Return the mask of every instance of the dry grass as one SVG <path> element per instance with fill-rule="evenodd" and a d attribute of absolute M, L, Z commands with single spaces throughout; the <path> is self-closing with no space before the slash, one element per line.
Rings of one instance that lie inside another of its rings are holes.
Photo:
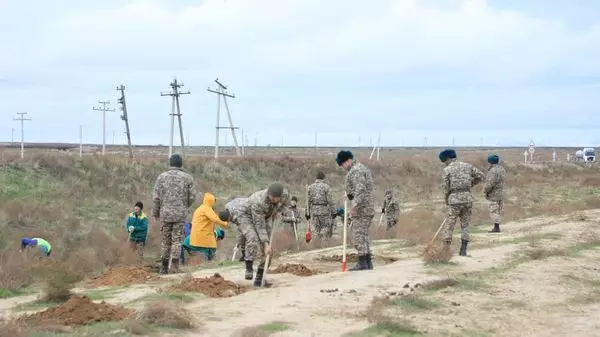
<path fill-rule="evenodd" d="M 0 241 L 0 288 L 18 289 L 31 283 L 29 269 L 33 263 L 14 251 L 21 236 L 39 236 L 49 240 L 53 246 L 52 258 L 75 267 L 80 277 L 91 277 L 111 266 L 138 263 L 126 246 L 126 236 L 121 228 L 124 218 L 136 201 L 141 200 L 146 206 L 145 212 L 150 213 L 152 186 L 157 176 L 166 169 L 166 156 L 143 157 L 137 156 L 134 162 L 115 156 L 89 156 L 81 159 L 68 155 L 33 152 L 23 161 L 8 153 L 0 159 Z M 233 196 L 246 196 L 276 180 L 283 182 L 298 199 L 300 207 L 304 205 L 304 186 L 313 181 L 318 170 L 324 170 L 337 205 L 342 205 L 344 171 L 335 166 L 331 155 L 311 158 L 312 150 L 290 149 L 288 153 L 304 153 L 303 157 L 286 156 L 275 158 L 267 155 L 242 158 L 222 158 L 217 162 L 196 157 L 185 158 L 184 168 L 194 176 L 200 192 L 212 191 L 217 197 L 217 211 Z M 445 212 L 440 200 L 439 178 L 442 166 L 437 159 L 435 151 L 394 150 L 385 152 L 382 162 L 369 161 L 361 149 L 354 153 L 372 169 L 376 185 L 377 209 L 383 197 L 384 187 L 394 189 L 400 197 L 402 213 L 395 231 L 385 231 L 384 227 L 372 229 L 372 238 L 401 238 L 414 245 L 427 243 L 444 218 Z M 573 164 L 549 163 L 522 164 L 519 150 L 498 150 L 504 161 L 508 178 L 503 222 L 538 215 L 556 215 L 574 211 L 600 207 L 598 167 L 586 168 Z M 159 253 L 160 234 L 157 224 L 151 223 L 145 254 L 147 259 L 154 259 Z M 485 171 L 487 151 L 475 150 L 459 150 L 460 159 L 473 164 Z M 292 231 L 281 229 L 276 232 L 275 252 L 296 249 Z M 218 244 L 217 260 L 229 259 L 235 240 L 235 228 L 227 230 L 226 239 Z M 473 223 L 488 222 L 487 204 L 475 204 Z M 299 233 L 301 251 L 326 245 L 315 240 L 309 244 L 304 243 L 304 220 Z M 478 201 L 482 201 L 482 186 L 477 186 L 473 191 Z M 409 212 L 405 211 L 405 203 L 419 203 Z M 339 244 L 337 239 L 327 245 Z M 541 148 L 539 158 L 544 156 Z"/>
<path fill-rule="evenodd" d="M 164 327 L 179 329 L 192 329 L 197 326 L 195 318 L 193 314 L 176 302 L 168 301 L 153 301 L 146 303 L 145 307 L 135 315 L 135 320 L 144 324 L 149 324 Z M 129 323 L 131 328 L 133 324 Z"/>

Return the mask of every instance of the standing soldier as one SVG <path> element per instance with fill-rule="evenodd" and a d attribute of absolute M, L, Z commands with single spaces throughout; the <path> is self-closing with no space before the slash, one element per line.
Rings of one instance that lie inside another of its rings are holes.
<path fill-rule="evenodd" d="M 297 230 L 297 226 L 300 220 L 300 213 L 297 207 L 297 197 L 293 196 L 288 207 L 284 208 L 281 217 L 281 221 L 286 224 L 290 224 L 290 228 L 293 232 L 295 226 Z"/>
<path fill-rule="evenodd" d="M 505 180 L 505 170 L 499 163 L 499 156 L 494 154 L 488 155 L 488 162 L 490 166 L 486 177 L 486 181 L 484 191 L 486 199 L 489 201 L 489 213 L 494 225 L 493 229 L 488 232 L 492 233 L 499 233 L 500 231 L 501 216 L 503 209 L 503 191 Z"/>
<path fill-rule="evenodd" d="M 371 258 L 369 231 L 371 226 L 372 220 L 375 214 L 374 199 L 374 184 L 371 171 L 364 165 L 357 160 L 355 161 L 351 151 L 342 150 L 337 155 L 336 161 L 338 165 L 348 171 L 345 181 L 346 196 L 351 202 L 349 213 L 353 229 L 355 247 L 358 255 L 358 262 L 356 266 L 350 269 L 350 271 L 373 269 Z"/>
<path fill-rule="evenodd" d="M 385 197 L 384 203 L 382 209 L 382 213 L 386 214 L 387 226 L 386 230 L 390 230 L 392 228 L 396 226 L 400 213 L 399 204 L 395 197 L 394 199 L 393 193 L 391 189 L 386 189 L 385 193 Z"/>
<path fill-rule="evenodd" d="M 324 182 L 325 175 L 322 171 L 318 171 L 315 182 L 308 187 L 308 201 L 309 209 L 307 210 L 306 219 L 308 220 L 312 217 L 315 231 L 320 239 L 326 238 L 328 239 L 332 237 L 333 233 L 333 216 L 335 213 L 335 206 L 330 192 L 330 188 L 328 184 Z"/>
<path fill-rule="evenodd" d="M 482 171 L 470 164 L 456 160 L 456 152 L 452 149 L 447 149 L 439 153 L 439 159 L 447 166 L 443 168 L 442 179 L 442 186 L 445 203 L 448 207 L 443 239 L 445 244 L 445 249 L 449 251 L 452 240 L 452 237 L 457 218 L 460 218 L 461 228 L 461 241 L 460 256 L 466 256 L 467 249 L 467 245 L 469 241 L 469 227 L 472 209 L 472 204 L 474 199 L 471 193 L 471 188 L 483 181 L 485 177 Z"/>
<path fill-rule="evenodd" d="M 192 176 L 182 170 L 182 158 L 180 154 L 176 153 L 170 157 L 170 166 L 169 170 L 159 175 L 156 181 L 153 194 L 153 207 L 152 214 L 155 221 L 160 219 L 161 225 L 161 264 L 160 274 L 167 274 L 169 271 L 169 262 L 171 262 L 172 272 L 179 272 L 179 260 L 183 238 L 184 224 L 188 217 L 189 213 L 189 209 L 195 201 L 195 191 L 194 182 Z"/>

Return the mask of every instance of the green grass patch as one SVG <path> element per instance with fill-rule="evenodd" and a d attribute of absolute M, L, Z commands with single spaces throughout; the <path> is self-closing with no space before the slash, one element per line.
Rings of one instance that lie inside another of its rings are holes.
<path fill-rule="evenodd" d="M 350 333 L 344 335 L 344 337 L 412 337 L 423 336 L 417 329 L 407 322 L 398 322 L 390 320 L 379 322 L 361 331 L 354 332 Z"/>
<path fill-rule="evenodd" d="M 108 298 L 114 297 L 119 293 L 125 289 L 123 288 L 106 288 L 108 289 L 93 290 L 86 292 L 85 295 L 91 299 L 89 300 L 95 301 L 100 300 L 104 300 Z"/>
<path fill-rule="evenodd" d="M 39 331 L 32 332 L 27 335 L 29 337 L 76 337 L 80 336 L 93 337 L 103 337 L 107 336 L 116 337 L 131 337 L 132 335 L 124 330 L 122 322 L 103 322 L 74 328 L 68 332 L 61 332 Z"/>
<path fill-rule="evenodd" d="M 26 288 L 16 289 L 0 288 L 0 299 L 2 299 L 21 296 L 32 294 L 35 292 L 31 289 Z"/>
<path fill-rule="evenodd" d="M 60 304 L 62 302 L 52 301 L 47 301 L 39 299 L 33 301 L 20 304 L 16 306 L 11 310 L 16 311 L 36 311 L 44 309 Z"/>
<path fill-rule="evenodd" d="M 392 303 L 404 309 L 411 310 L 431 310 L 440 307 L 440 304 L 431 300 L 427 299 L 422 296 L 412 294 L 394 299 Z"/>
<path fill-rule="evenodd" d="M 291 326 L 289 323 L 280 321 L 277 321 L 262 325 L 262 330 L 268 333 L 274 333 L 283 331 L 288 330 Z"/>

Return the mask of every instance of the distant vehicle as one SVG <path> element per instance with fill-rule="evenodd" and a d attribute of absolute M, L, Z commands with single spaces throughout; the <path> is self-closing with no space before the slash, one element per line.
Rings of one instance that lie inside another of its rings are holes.
<path fill-rule="evenodd" d="M 581 150 L 576 151 L 575 158 L 577 162 L 595 162 L 595 157 L 596 159 L 595 153 L 595 149 L 593 148 L 584 148 Z"/>

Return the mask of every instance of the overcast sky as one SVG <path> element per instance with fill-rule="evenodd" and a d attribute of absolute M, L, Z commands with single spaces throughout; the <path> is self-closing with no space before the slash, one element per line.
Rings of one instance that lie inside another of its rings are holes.
<path fill-rule="evenodd" d="M 375 1 L 335 0 L 138 0 L 70 0 L 0 0 L 0 98 L 2 102 L 0 140 L 10 141 L 13 127 L 19 140 L 20 123 L 11 120 L 24 110 L 33 120 L 25 123 L 26 141 L 79 141 L 79 126 L 83 124 L 84 142 L 102 142 L 102 113 L 92 110 L 99 100 L 110 100 L 117 111 L 107 114 L 107 143 L 112 143 L 114 130 L 117 144 L 125 142 L 123 121 L 119 118 L 116 85 L 125 84 L 133 144 L 169 144 L 171 99 L 162 96 L 175 75 L 192 94 L 181 96 L 184 132 L 193 145 L 214 145 L 217 97 L 206 90 L 217 76 L 237 97 L 228 101 L 234 124 L 243 129 L 250 146 L 257 140 L 259 145 L 314 145 L 315 132 L 320 145 L 368 145 L 376 142 L 380 132 L 382 146 L 419 145 L 440 145 L 455 145 L 527 145 L 532 138 L 539 145 L 595 145 L 600 142 L 600 0 L 379 0 Z M 221 137 L 221 143 L 233 144 L 231 135 Z M 229 125 L 225 114 L 221 114 L 221 126 Z"/>

